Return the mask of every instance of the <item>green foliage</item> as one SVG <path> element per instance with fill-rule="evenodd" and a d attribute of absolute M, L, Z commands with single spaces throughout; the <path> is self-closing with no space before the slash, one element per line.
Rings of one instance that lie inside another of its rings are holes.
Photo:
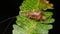
<path fill-rule="evenodd" d="M 21 6 L 20 7 L 21 12 L 22 11 L 27 10 L 31 10 L 35 9 L 36 10 L 41 10 L 42 9 L 47 10 L 49 7 L 47 6 L 50 6 L 50 9 L 54 8 L 48 4 L 48 5 L 40 3 L 40 0 L 28 0 L 24 0 Z M 41 0 L 42 1 L 44 0 Z"/>
<path fill-rule="evenodd" d="M 21 7 L 19 8 L 22 10 L 31 10 L 37 7 L 36 6 L 38 0 L 24 0 Z"/>
<path fill-rule="evenodd" d="M 49 17 L 53 15 L 53 14 L 54 13 L 50 12 L 46 11 L 48 12 L 44 12 L 44 16 Z"/>
<path fill-rule="evenodd" d="M 44 4 L 40 3 L 40 0 L 24 0 L 21 6 L 20 5 L 20 10 L 22 11 L 20 11 L 18 16 L 17 17 L 16 24 L 13 25 L 14 30 L 13 28 L 13 34 L 48 34 L 50 29 L 54 28 L 53 27 L 50 23 L 52 23 L 56 20 L 53 18 L 52 17 L 53 13 L 48 11 L 47 12 L 45 11 L 43 15 L 43 16 L 47 18 L 47 20 L 42 21 L 43 23 L 42 25 L 41 21 L 38 21 L 30 19 L 27 17 L 27 14 L 33 10 L 34 8 L 34 11 L 38 11 L 37 12 L 42 9 L 46 9 L 47 11 L 48 7 Z"/>
<path fill-rule="evenodd" d="M 14 27 L 13 34 L 26 34 L 26 33 L 23 28 L 19 26 L 14 24 L 13 27 Z"/>
<path fill-rule="evenodd" d="M 44 23 L 53 23 L 55 20 L 56 19 L 50 18 L 46 20 L 45 19 Z"/>

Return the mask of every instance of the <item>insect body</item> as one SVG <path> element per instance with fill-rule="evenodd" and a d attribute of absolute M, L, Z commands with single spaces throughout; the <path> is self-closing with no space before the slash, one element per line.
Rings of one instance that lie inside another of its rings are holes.
<path fill-rule="evenodd" d="M 28 14 L 28 17 L 35 20 L 43 20 L 47 19 L 43 17 L 43 12 L 45 11 L 42 11 L 38 12 L 32 12 Z"/>

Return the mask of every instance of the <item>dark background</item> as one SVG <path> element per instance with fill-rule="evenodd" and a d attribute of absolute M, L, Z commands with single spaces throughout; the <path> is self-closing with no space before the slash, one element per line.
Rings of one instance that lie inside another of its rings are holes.
<path fill-rule="evenodd" d="M 17 18 L 12 18 L 7 21 L 3 22 L 1 22 L 2 21 L 6 19 L 11 17 L 16 16 L 18 15 L 20 10 L 19 7 L 23 1 L 24 0 L 2 0 L 0 1 L 0 34 L 12 34 L 12 28 L 13 30 L 12 25 L 15 24 L 16 19 Z M 59 22 L 60 18 L 59 20 L 60 15 L 59 17 L 60 14 L 59 9 L 59 2 L 56 0 L 50 0 L 54 5 L 54 9 L 50 11 L 52 11 L 54 13 L 53 18 L 55 18 L 56 19 L 54 23 L 53 24 L 54 28 L 53 26 L 53 30 L 52 28 L 49 32 L 49 34 L 60 34 L 59 30 L 60 32 L 60 28 L 58 27 L 60 27 Z M 14 19 L 12 22 L 10 21 L 13 19 Z M 9 27 L 8 25 L 10 23 Z M 6 28 L 8 26 L 7 30 Z M 5 29 L 6 29 L 6 30 L 5 30 Z"/>

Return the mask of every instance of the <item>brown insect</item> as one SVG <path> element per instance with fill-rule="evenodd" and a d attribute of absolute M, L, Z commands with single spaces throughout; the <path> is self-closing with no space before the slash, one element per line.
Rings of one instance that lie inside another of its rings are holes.
<path fill-rule="evenodd" d="M 39 11 L 41 12 L 32 12 L 28 14 L 28 17 L 34 20 L 43 20 L 47 19 L 43 17 L 43 14 L 44 10 Z"/>

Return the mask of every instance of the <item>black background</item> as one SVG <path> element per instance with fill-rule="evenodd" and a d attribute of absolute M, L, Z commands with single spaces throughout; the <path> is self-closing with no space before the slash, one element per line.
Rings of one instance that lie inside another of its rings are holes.
<path fill-rule="evenodd" d="M 4 22 L 1 22 L 2 21 L 6 19 L 11 17 L 16 16 L 18 15 L 20 10 L 19 7 L 23 1 L 24 0 L 1 0 L 0 3 L 0 30 L 0 34 L 12 34 L 12 28 L 13 30 L 12 25 L 15 23 L 16 19 L 17 18 L 13 18 L 9 20 Z M 59 22 L 60 18 L 59 20 L 60 15 L 59 8 L 59 4 L 58 0 L 50 0 L 52 4 L 53 2 L 54 6 L 54 9 L 50 11 L 52 11 L 54 13 L 53 18 L 55 18 L 56 19 L 54 23 L 53 24 L 54 28 L 53 26 L 53 30 L 52 28 L 49 32 L 49 34 L 60 34 L 59 30 L 60 32 L 60 28 L 58 27 L 60 27 Z M 9 21 L 10 22 L 11 22 L 10 25 L 8 27 Z M 11 21 L 13 19 L 14 19 L 12 22 Z M 6 28 L 8 26 L 7 30 Z M 5 29 L 6 29 L 6 30 L 5 30 Z"/>

